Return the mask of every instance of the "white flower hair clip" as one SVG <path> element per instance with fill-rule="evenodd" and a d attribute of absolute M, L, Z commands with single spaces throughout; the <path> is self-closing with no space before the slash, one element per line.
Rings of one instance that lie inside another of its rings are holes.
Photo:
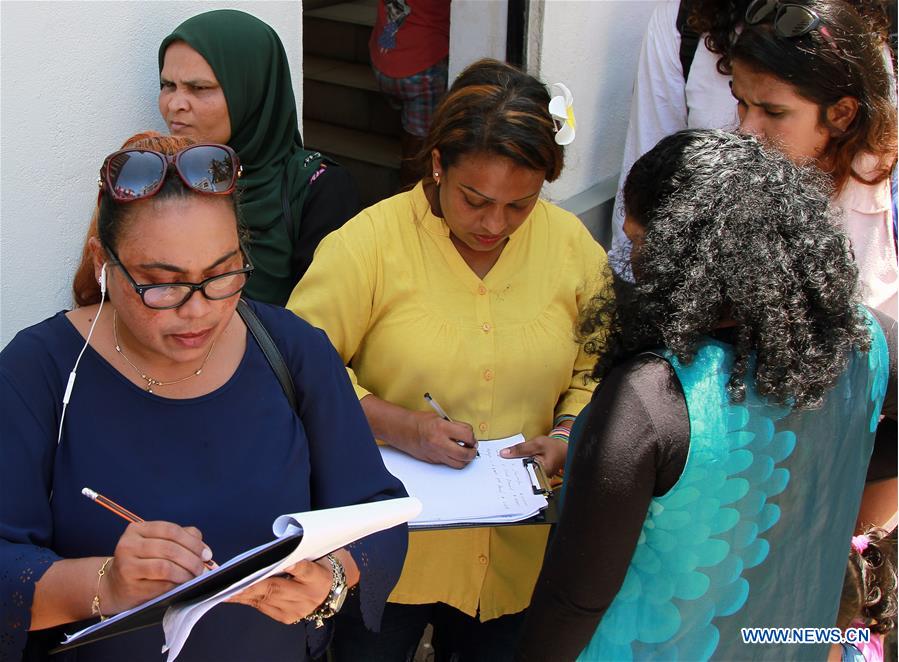
<path fill-rule="evenodd" d="M 562 83 L 555 83 L 550 86 L 551 99 L 548 108 L 555 126 L 555 143 L 564 146 L 572 143 L 575 137 L 575 120 L 573 108 L 573 96 L 569 89 Z"/>

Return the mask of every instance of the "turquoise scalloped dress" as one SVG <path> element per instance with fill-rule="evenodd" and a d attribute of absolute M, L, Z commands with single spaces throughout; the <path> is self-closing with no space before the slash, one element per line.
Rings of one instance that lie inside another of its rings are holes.
<path fill-rule="evenodd" d="M 731 404 L 725 389 L 733 359 L 732 346 L 710 339 L 702 343 L 691 365 L 681 365 L 671 353 L 666 354 L 684 390 L 691 428 L 690 446 L 684 472 L 666 495 L 652 499 L 624 582 L 579 661 L 617 660 L 825 660 L 829 645 L 743 645 L 739 630 L 744 627 L 830 627 L 835 623 L 848 551 L 887 381 L 888 351 L 880 325 L 868 314 L 873 340 L 871 352 L 855 355 L 821 409 L 796 412 L 764 403 L 749 383 L 744 403 Z"/>

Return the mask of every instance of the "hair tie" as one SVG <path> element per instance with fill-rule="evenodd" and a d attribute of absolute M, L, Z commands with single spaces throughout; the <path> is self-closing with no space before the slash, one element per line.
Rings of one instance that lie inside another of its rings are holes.
<path fill-rule="evenodd" d="M 855 551 L 861 556 L 867 548 L 870 541 L 867 535 L 858 535 L 852 537 L 851 542 L 851 548 Z"/>
<path fill-rule="evenodd" d="M 564 146 L 570 144 L 575 139 L 575 120 L 573 108 L 573 96 L 569 89 L 562 83 L 557 83 L 550 86 L 551 99 L 548 108 L 555 127 L 555 143 Z"/>

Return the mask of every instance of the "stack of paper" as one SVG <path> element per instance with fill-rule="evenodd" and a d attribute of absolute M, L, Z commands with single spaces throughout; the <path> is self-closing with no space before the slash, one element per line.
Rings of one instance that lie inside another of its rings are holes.
<path fill-rule="evenodd" d="M 478 456 L 462 469 L 423 462 L 395 449 L 384 446 L 379 447 L 387 469 L 403 482 L 409 494 L 419 499 L 424 504 L 420 515 L 409 522 L 410 528 L 418 528 L 468 524 L 498 524 L 522 521 L 537 514 L 548 505 L 546 497 L 534 489 L 539 483 L 532 467 L 520 459 L 505 459 L 498 454 L 501 449 L 525 441 L 521 434 L 504 439 L 478 442 Z"/>

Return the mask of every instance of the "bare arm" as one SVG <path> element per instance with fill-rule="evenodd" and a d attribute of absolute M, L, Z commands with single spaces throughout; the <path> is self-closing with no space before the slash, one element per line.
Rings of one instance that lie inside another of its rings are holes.
<path fill-rule="evenodd" d="M 465 423 L 446 421 L 433 412 L 412 411 L 369 394 L 361 399 L 362 408 L 376 438 L 418 459 L 435 464 L 444 464 L 456 468 L 462 468 L 475 457 L 477 444 L 471 426 Z"/>
<path fill-rule="evenodd" d="M 204 561 L 212 558 L 211 550 L 202 542 L 202 535 L 196 528 L 179 526 L 168 522 L 142 522 L 130 524 L 118 542 L 113 559 L 106 567 L 102 578 L 97 575 L 107 558 L 93 557 L 59 560 L 52 565 L 36 584 L 31 613 L 31 630 L 39 630 L 92 617 L 92 600 L 98 595 L 100 612 L 106 616 L 134 607 L 204 572 Z"/>
<path fill-rule="evenodd" d="M 97 572 L 106 559 L 102 557 L 89 557 L 76 559 L 65 559 L 55 562 L 46 572 L 36 584 L 31 613 L 31 630 L 41 630 L 61 624 L 83 620 L 91 617 L 91 603 L 97 589 Z M 101 611 L 103 606 L 101 597 Z"/>

